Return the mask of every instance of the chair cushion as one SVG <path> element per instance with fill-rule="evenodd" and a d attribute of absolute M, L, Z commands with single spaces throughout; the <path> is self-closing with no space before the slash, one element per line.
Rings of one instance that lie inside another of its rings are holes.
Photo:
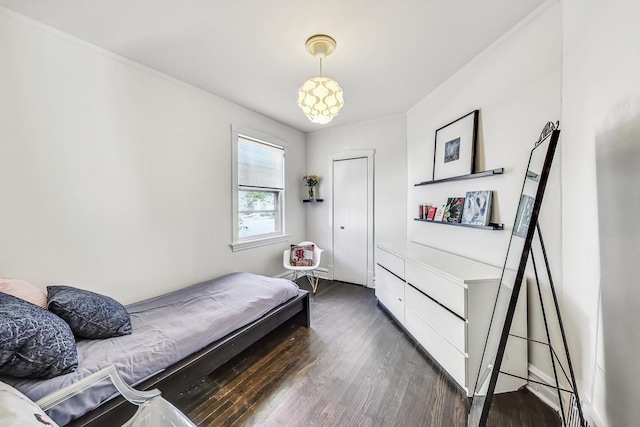
<path fill-rule="evenodd" d="M 41 427 L 45 426 L 58 427 L 58 425 L 47 416 L 40 407 L 20 392 L 7 384 L 0 382 L 0 425 L 10 427 L 10 426 L 23 427 Z"/>
<path fill-rule="evenodd" d="M 314 254 L 315 246 L 311 244 L 312 245 L 291 245 L 291 249 L 290 264 L 293 266 L 314 266 Z"/>
<path fill-rule="evenodd" d="M 23 300 L 0 292 L 0 374 L 12 375 L 16 377 L 39 378 L 47 379 L 74 371 L 78 363 L 75 341 L 72 331 L 64 321 L 54 314 Z"/>
<path fill-rule="evenodd" d="M 75 335 L 82 338 L 95 339 L 102 339 L 132 334 L 132 330 L 129 313 L 120 303 L 107 296 L 69 286 L 58 285 L 47 287 L 48 295 L 48 309 L 66 321 Z"/>
<path fill-rule="evenodd" d="M 0 292 L 11 295 L 29 302 L 42 308 L 46 308 L 46 295 L 44 291 L 26 281 L 17 279 L 6 279 L 0 278 Z"/>

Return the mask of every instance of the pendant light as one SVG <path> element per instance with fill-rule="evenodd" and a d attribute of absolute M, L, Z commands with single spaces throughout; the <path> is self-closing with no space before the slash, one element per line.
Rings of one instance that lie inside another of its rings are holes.
<path fill-rule="evenodd" d="M 313 56 L 319 58 L 320 64 L 320 76 L 307 79 L 299 89 L 298 104 L 304 113 L 312 122 L 322 124 L 327 124 L 338 114 L 344 103 L 343 94 L 343 90 L 337 82 L 329 77 L 322 76 L 322 61 L 334 51 L 336 47 L 336 41 L 332 38 L 326 35 L 314 35 L 307 40 L 305 46 L 308 52 Z"/>

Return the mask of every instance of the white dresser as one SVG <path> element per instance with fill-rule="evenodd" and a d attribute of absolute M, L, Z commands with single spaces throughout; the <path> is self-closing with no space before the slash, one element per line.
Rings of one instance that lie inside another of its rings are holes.
<path fill-rule="evenodd" d="M 375 283 L 377 300 L 432 358 L 472 397 L 501 274 L 501 269 L 477 261 L 415 243 L 405 241 L 378 243 L 376 250 Z M 501 369 L 526 379 L 528 370 L 527 343 L 525 339 L 510 338 Z M 526 287 L 523 286 L 510 333 L 523 337 L 527 337 L 526 300 Z M 514 391 L 525 384 L 525 380 L 501 374 L 495 392 Z"/>

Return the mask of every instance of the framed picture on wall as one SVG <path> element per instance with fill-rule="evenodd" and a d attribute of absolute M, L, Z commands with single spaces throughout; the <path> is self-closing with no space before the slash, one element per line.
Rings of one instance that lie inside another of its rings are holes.
<path fill-rule="evenodd" d="M 436 130 L 434 156 L 433 180 L 438 180 L 470 174 L 474 172 L 475 156 L 475 148 L 476 142 L 479 110 L 475 110 L 462 117 Z"/>

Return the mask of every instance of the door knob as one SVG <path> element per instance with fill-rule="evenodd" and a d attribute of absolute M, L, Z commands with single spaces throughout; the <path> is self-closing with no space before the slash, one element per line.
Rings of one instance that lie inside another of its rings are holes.
<path fill-rule="evenodd" d="M 344 226 L 340 226 L 340 229 L 345 229 L 345 227 Z"/>

